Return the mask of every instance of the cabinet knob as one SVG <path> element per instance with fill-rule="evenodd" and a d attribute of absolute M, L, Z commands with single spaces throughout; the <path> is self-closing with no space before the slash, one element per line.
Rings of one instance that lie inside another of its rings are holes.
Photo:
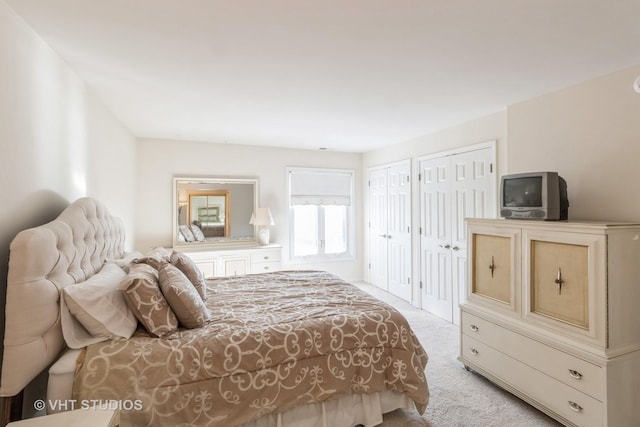
<path fill-rule="evenodd" d="M 479 354 L 479 351 L 474 348 L 471 348 L 470 350 L 471 354 L 475 356 Z"/>
<path fill-rule="evenodd" d="M 582 412 L 583 408 L 578 404 L 572 401 L 568 401 L 568 404 L 571 409 L 576 412 Z"/>
<path fill-rule="evenodd" d="M 263 259 L 268 260 L 269 258 L 269 256 L 264 256 Z"/>
<path fill-rule="evenodd" d="M 570 376 L 575 379 L 581 379 L 583 376 L 580 372 L 575 370 L 569 369 L 568 371 Z"/>
<path fill-rule="evenodd" d="M 477 332 L 479 331 L 479 327 L 473 324 L 471 326 L 470 324 L 470 328 L 473 332 Z"/>

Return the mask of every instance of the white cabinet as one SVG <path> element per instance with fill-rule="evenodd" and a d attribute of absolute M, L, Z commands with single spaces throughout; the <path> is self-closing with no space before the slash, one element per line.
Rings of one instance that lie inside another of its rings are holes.
<path fill-rule="evenodd" d="M 635 426 L 640 425 L 640 351 L 640 317 L 637 313 L 640 306 L 640 225 L 587 222 L 551 222 L 468 219 L 469 260 L 467 302 L 461 306 L 461 362 L 567 425 L 586 426 Z"/>
<path fill-rule="evenodd" d="M 251 246 L 219 247 L 214 250 L 185 251 L 183 252 L 193 260 L 203 273 L 205 277 L 218 277 L 239 275 L 251 273 L 257 273 L 273 271 L 277 271 L 281 269 L 281 245 L 272 244 L 271 245 Z"/>

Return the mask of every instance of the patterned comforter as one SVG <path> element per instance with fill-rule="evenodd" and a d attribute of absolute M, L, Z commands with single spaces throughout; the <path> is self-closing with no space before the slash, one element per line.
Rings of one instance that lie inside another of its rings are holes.
<path fill-rule="evenodd" d="M 427 356 L 404 317 L 395 309 L 329 273 L 314 271 L 294 271 L 209 279 L 207 304 L 213 320 L 199 329 L 182 329 L 170 339 L 153 338 L 139 329 L 130 340 L 108 341 L 88 346 L 76 370 L 73 394 L 75 400 L 114 400 L 120 402 L 122 426 L 175 426 L 179 425 L 226 426 L 238 425 L 272 412 L 282 412 L 293 407 L 356 393 L 371 393 L 386 390 L 403 391 L 412 399 L 421 413 L 425 410 L 429 396 L 425 375 Z"/>

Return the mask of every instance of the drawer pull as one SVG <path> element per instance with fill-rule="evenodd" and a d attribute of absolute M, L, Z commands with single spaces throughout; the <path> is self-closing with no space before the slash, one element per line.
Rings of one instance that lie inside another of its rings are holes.
<path fill-rule="evenodd" d="M 470 350 L 471 354 L 475 356 L 479 354 L 479 351 L 474 348 L 471 348 Z"/>
<path fill-rule="evenodd" d="M 566 281 L 562 279 L 562 274 L 561 269 L 559 266 L 558 268 L 557 276 L 554 282 L 558 285 L 558 292 L 560 296 L 563 283 Z"/>
<path fill-rule="evenodd" d="M 269 270 L 269 268 L 270 267 L 266 266 L 265 265 L 264 270 Z"/>
<path fill-rule="evenodd" d="M 473 332 L 477 332 L 479 331 L 479 327 L 474 324 L 472 324 L 471 323 L 470 328 Z"/>
<path fill-rule="evenodd" d="M 583 408 L 578 404 L 574 402 L 570 401 L 568 401 L 569 407 L 576 412 L 582 412 Z"/>
<path fill-rule="evenodd" d="M 268 260 L 269 258 L 269 256 L 264 256 L 264 258 L 263 256 L 264 260 Z"/>
<path fill-rule="evenodd" d="M 581 379 L 583 376 L 581 373 L 575 370 L 569 369 L 569 375 L 573 378 L 577 379 Z"/>
<path fill-rule="evenodd" d="M 489 268 L 491 272 L 491 276 L 492 278 L 494 277 L 494 273 L 495 267 L 494 258 L 492 255 L 491 264 L 490 263 Z"/>

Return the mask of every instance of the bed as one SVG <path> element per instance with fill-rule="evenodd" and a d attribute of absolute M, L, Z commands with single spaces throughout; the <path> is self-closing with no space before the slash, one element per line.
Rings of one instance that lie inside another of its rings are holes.
<path fill-rule="evenodd" d="M 266 427 L 356 425 L 374 426 L 382 421 L 382 414 L 398 408 L 425 410 L 429 396 L 425 373 L 427 356 L 405 319 L 398 311 L 326 271 L 292 271 L 209 279 L 206 283 L 206 317 L 200 326 L 179 327 L 159 338 L 138 323 L 130 338 L 101 339 L 82 348 L 69 348 L 67 335 L 62 333 L 60 295 L 67 286 L 85 286 L 108 270 L 127 269 L 140 254 L 125 254 L 122 221 L 111 216 L 103 205 L 93 199 L 83 198 L 70 205 L 55 221 L 20 233 L 11 244 L 7 293 L 5 332 L 0 397 L 16 396 L 41 371 L 49 369 L 48 402 L 53 412 L 52 401 L 104 402 L 121 410 L 121 426 L 173 426 L 177 425 Z"/>

